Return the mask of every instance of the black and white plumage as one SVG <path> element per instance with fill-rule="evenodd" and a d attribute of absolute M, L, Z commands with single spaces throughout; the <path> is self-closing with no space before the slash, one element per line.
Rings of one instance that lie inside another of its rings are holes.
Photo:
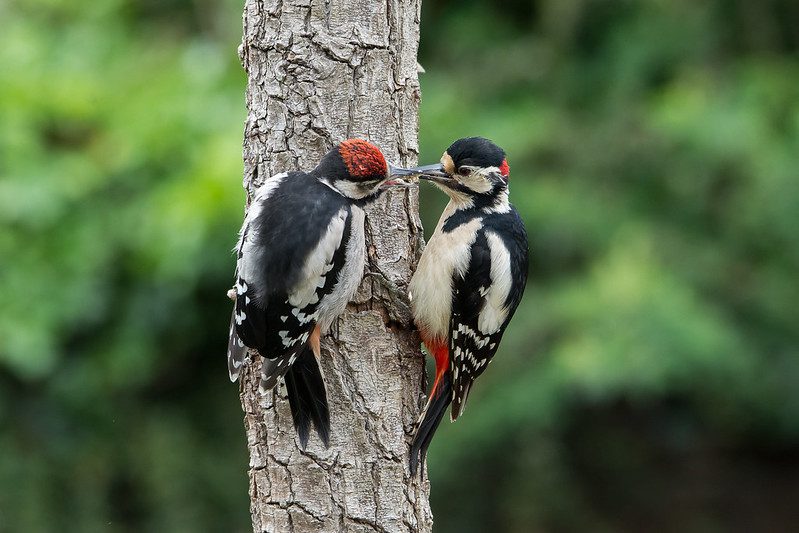
<path fill-rule="evenodd" d="M 411 448 L 410 471 L 415 472 L 420 459 L 424 460 L 427 449 L 447 407 L 451 404 L 451 420 L 456 420 L 462 413 L 475 379 L 483 373 L 497 350 L 503 334 L 521 299 L 526 284 L 528 264 L 528 244 L 526 231 L 517 211 L 508 201 L 509 169 L 504 151 L 484 138 L 466 138 L 454 142 L 444 154 L 440 164 L 417 168 L 422 177 L 431 181 L 451 197 L 426 247 L 410 284 L 410 295 L 414 319 L 426 347 L 436 361 L 436 377 L 427 403 L 419 420 Z"/>
<path fill-rule="evenodd" d="M 318 364 L 320 336 L 343 311 L 357 289 L 363 274 L 365 258 L 364 207 L 389 185 L 398 184 L 389 180 L 392 175 L 402 175 L 404 170 L 388 166 L 379 149 L 365 141 L 355 139 L 343 142 L 326 154 L 314 171 L 281 173 L 268 179 L 256 192 L 247 213 L 236 248 L 237 264 L 234 292 L 235 304 L 231 322 L 228 350 L 228 366 L 231 380 L 235 381 L 247 359 L 247 347 L 257 350 L 263 358 L 260 392 L 269 391 L 284 376 L 293 419 L 302 447 L 306 445 L 311 423 L 326 446 L 329 440 L 329 413 L 324 385 Z"/>

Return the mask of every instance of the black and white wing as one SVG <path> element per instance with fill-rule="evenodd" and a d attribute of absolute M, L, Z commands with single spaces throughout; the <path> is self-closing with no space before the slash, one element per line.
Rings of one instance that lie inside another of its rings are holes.
<path fill-rule="evenodd" d="M 232 383 L 238 379 L 242 366 L 248 361 L 247 352 L 247 346 L 255 348 L 258 344 L 255 339 L 256 331 L 249 325 L 259 319 L 257 309 L 249 309 L 254 291 L 249 294 L 247 292 L 250 288 L 246 279 L 248 276 L 242 274 L 242 264 L 244 260 L 245 251 L 249 252 L 254 242 L 255 222 L 260 216 L 269 198 L 285 183 L 288 173 L 282 173 L 271 177 L 257 189 L 253 201 L 248 209 L 243 223 L 239 233 L 239 239 L 234 250 L 237 259 L 236 270 L 236 282 L 232 292 L 234 305 L 231 316 L 227 356 L 229 375 Z M 247 338 L 247 344 L 241 339 Z"/>
<path fill-rule="evenodd" d="M 482 373 L 496 352 L 503 334 L 521 299 L 526 281 L 528 257 L 527 237 L 518 215 L 513 211 L 486 223 L 477 236 L 471 248 L 470 262 L 465 273 L 455 275 L 452 311 L 449 336 L 450 342 L 450 367 L 452 379 L 452 397 L 451 420 L 456 420 L 462 413 L 474 380 Z"/>
<path fill-rule="evenodd" d="M 232 380 L 236 379 L 245 358 L 238 352 L 239 344 L 256 349 L 265 357 L 275 362 L 263 366 L 269 372 L 261 385 L 274 385 L 278 377 L 284 374 L 308 339 L 317 321 L 320 301 L 332 291 L 345 259 L 344 253 L 350 233 L 350 210 L 341 197 L 309 175 L 297 172 L 273 177 L 258 190 L 243 225 L 237 249 L 236 299 L 229 345 L 229 366 Z"/>

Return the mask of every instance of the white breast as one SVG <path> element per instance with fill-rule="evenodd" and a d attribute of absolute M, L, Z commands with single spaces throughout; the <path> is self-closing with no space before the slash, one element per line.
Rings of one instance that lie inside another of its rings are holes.
<path fill-rule="evenodd" d="M 434 338 L 443 340 L 447 338 L 451 314 L 452 280 L 455 273 L 463 274 L 469 266 L 470 250 L 480 226 L 480 219 L 475 219 L 458 227 L 452 231 L 445 233 L 442 228 L 447 219 L 454 213 L 459 205 L 451 201 L 444 211 L 433 235 L 427 244 L 415 273 L 410 283 L 410 297 L 415 321 L 418 327 Z"/>

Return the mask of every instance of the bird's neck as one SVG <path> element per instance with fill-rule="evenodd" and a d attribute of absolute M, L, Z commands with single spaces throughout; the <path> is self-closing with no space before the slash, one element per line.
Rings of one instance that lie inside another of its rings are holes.
<path fill-rule="evenodd" d="M 451 198 L 446 210 L 452 213 L 460 211 L 466 211 L 473 210 L 486 213 L 495 212 L 506 212 L 510 209 L 508 190 L 505 187 L 494 194 L 488 195 L 469 195 L 449 189 L 446 194 Z"/>
<path fill-rule="evenodd" d="M 365 204 L 375 200 L 379 196 L 380 189 L 365 189 L 361 187 L 356 183 L 350 180 L 341 179 L 337 179 L 321 176 L 317 176 L 318 181 L 325 185 L 351 202 L 358 204 Z"/>
<path fill-rule="evenodd" d="M 508 212 L 510 209 L 509 197 L 507 188 L 503 188 L 480 208 L 484 213 L 501 213 Z"/>

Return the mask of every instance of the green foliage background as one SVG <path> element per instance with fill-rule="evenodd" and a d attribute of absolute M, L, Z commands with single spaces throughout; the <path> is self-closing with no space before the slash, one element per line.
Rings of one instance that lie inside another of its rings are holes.
<path fill-rule="evenodd" d="M 429 460 L 437 532 L 791 531 L 799 519 L 799 121 L 799 4 L 790 0 L 540 0 L 536 1 L 430 0 L 423 5 L 421 162 L 434 162 L 454 138 L 479 133 L 505 147 L 511 165 L 512 199 L 524 216 L 531 238 L 531 282 L 495 362 L 474 391 L 463 421 L 440 429 Z M 13 0 L 0 4 L 0 503 L 1 532 L 78 531 L 248 531 L 246 455 L 236 388 L 228 384 L 223 360 L 229 303 L 224 296 L 234 266 L 230 251 L 242 215 L 241 160 L 244 76 L 235 53 L 240 36 L 240 1 Z M 432 228 L 445 198 L 429 189 L 423 199 L 425 226 Z"/>

